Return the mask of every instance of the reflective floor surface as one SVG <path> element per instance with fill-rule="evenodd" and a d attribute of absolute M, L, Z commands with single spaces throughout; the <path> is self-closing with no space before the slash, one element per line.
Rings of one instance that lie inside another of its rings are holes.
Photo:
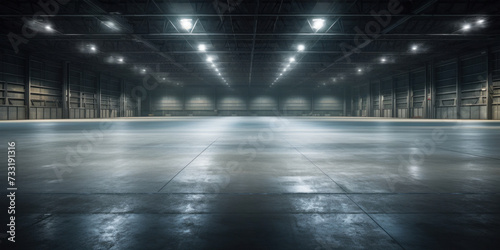
<path fill-rule="evenodd" d="M 14 122 L 0 122 L 1 162 L 7 162 L 7 141 L 15 141 L 17 165 L 16 228 L 16 246 L 20 249 L 338 249 L 461 249 L 498 249 L 500 242 L 500 123 L 488 121 L 460 121 L 275 117 L 241 117 L 177 118 L 173 117 L 102 120 L 65 120 Z M 7 223 L 6 182 L 2 181 L 0 208 L 3 226 Z M 8 249 L 4 227 L 0 232 L 2 249 Z M 1 170 L 0 179 L 7 180 L 7 170 Z"/>

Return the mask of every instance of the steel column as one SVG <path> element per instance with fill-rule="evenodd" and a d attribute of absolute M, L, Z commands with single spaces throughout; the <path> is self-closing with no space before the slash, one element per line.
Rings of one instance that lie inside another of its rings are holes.
<path fill-rule="evenodd" d="M 101 118 L 102 117 L 101 106 L 102 97 L 101 94 L 101 88 L 102 74 L 100 71 L 98 74 L 97 80 L 97 84 L 96 88 L 97 92 L 96 94 L 97 104 L 97 115 L 96 113 L 97 118 Z"/>
<path fill-rule="evenodd" d="M 30 119 L 30 110 L 32 105 L 31 104 L 31 59 L 30 55 L 28 55 L 25 61 L 24 76 L 24 89 L 25 113 L 25 117 L 26 119 Z"/>
<path fill-rule="evenodd" d="M 62 118 L 69 119 L 70 117 L 69 113 L 70 107 L 70 79 L 69 74 L 70 68 L 70 64 L 68 61 L 64 61 L 66 62 L 63 62 L 62 87 L 62 97 L 61 95 L 62 101 Z"/>

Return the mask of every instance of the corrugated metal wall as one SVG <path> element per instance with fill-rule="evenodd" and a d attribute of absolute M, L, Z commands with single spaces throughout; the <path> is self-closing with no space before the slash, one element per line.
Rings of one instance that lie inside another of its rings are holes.
<path fill-rule="evenodd" d="M 491 55 L 491 60 L 492 66 L 490 70 L 491 70 L 491 79 L 492 83 L 487 92 L 491 92 L 492 100 L 490 100 L 492 103 L 492 118 L 498 120 L 500 120 L 500 52 L 496 52 Z"/>
<path fill-rule="evenodd" d="M 351 87 L 351 100 L 352 106 L 351 113 L 356 116 L 365 116 L 365 100 L 370 100 L 369 116 L 380 117 L 420 118 L 455 119 L 500 119 L 500 52 L 481 51 L 448 60 L 426 65 L 425 67 L 415 69 L 407 73 L 383 77 L 379 79 L 370 79 L 368 84 Z M 365 92 L 370 89 L 370 95 Z"/>
<path fill-rule="evenodd" d="M 60 119 L 66 117 L 63 113 L 63 104 L 68 100 L 63 100 L 63 61 L 45 59 L 33 56 L 28 59 L 28 55 L 15 54 L 9 50 L 2 50 L 0 65 L 0 120 L 18 120 L 25 119 L 29 115 L 29 119 Z M 78 64 L 69 63 L 68 75 L 69 103 L 67 116 L 72 119 L 91 118 L 99 118 L 98 101 L 98 95 L 101 94 L 101 108 L 100 117 L 136 116 L 136 101 L 132 94 L 132 87 L 137 83 L 129 80 L 122 85 L 120 78 L 90 70 Z M 26 91 L 26 86 L 30 86 L 29 91 Z M 30 106 L 28 115 L 26 108 Z M 100 85 L 100 91 L 97 90 Z"/>

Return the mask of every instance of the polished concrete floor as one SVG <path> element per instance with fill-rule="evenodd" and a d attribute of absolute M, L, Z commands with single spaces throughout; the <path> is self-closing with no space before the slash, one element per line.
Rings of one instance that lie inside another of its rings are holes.
<path fill-rule="evenodd" d="M 182 118 L 152 118 L 97 120 L 0 122 L 1 162 L 6 162 L 7 141 L 15 141 L 17 145 L 17 246 L 21 249 L 335 249 L 339 248 L 350 249 L 498 249 L 500 243 L 500 122 L 462 121 L 267 117 L 216 117 L 204 118 L 186 117 Z M 2 225 L 7 223 L 7 200 L 2 187 L 1 210 Z M 4 228 L 0 232 L 3 249 L 7 248 Z M 0 179 L 6 179 L 6 170 L 1 170 Z"/>

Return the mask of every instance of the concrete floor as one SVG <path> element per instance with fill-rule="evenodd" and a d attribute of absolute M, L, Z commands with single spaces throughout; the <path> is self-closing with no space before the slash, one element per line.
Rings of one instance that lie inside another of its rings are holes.
<path fill-rule="evenodd" d="M 13 139 L 17 144 L 17 180 L 18 184 L 17 217 L 18 246 L 35 249 L 331 249 L 335 248 L 416 249 L 499 248 L 500 239 L 500 122 L 448 121 L 270 117 L 212 117 L 208 118 L 156 118 L 99 120 L 0 122 L 0 135 L 2 145 L 1 162 L 6 162 L 6 142 Z M 7 200 L 2 192 L 1 204 L 2 224 L 6 219 Z M 0 179 L 6 179 L 6 171 L 1 170 Z"/>

